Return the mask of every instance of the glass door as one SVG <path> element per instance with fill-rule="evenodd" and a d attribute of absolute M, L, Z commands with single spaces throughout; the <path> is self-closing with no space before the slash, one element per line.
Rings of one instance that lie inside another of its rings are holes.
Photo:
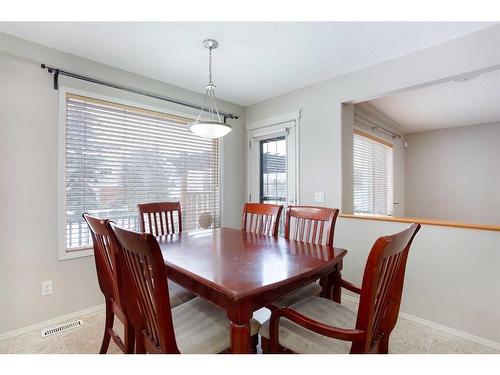
<path fill-rule="evenodd" d="M 248 201 L 253 202 L 258 202 L 266 204 L 280 204 L 286 206 L 296 204 L 296 156 L 295 131 L 294 122 L 287 123 L 248 131 L 249 141 L 248 166 Z M 280 225 L 280 235 L 283 234 L 285 218 L 285 212 L 283 212 Z"/>

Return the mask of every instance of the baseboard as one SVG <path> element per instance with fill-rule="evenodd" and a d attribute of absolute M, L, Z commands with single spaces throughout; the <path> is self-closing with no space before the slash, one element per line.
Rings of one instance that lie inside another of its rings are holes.
<path fill-rule="evenodd" d="M 451 334 L 488 347 L 496 350 L 500 350 L 500 343 L 484 338 L 459 330 L 437 323 L 432 321 L 426 320 L 410 314 L 402 312 L 400 312 L 399 317 L 431 328 L 439 330 L 443 332 Z M 359 298 L 350 294 L 342 293 L 342 298 L 355 303 L 359 303 Z"/>
<path fill-rule="evenodd" d="M 98 305 L 71 313 L 48 320 L 44 321 L 25 327 L 1 334 L 0 335 L 0 341 L 2 341 L 15 337 L 19 336 L 47 327 L 59 324 L 64 322 L 70 320 L 86 315 L 101 311 L 105 309 L 105 304 Z"/>

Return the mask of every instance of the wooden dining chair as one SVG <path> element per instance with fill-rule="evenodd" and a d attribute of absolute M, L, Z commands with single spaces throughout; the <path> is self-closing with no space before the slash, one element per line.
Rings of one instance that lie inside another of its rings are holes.
<path fill-rule="evenodd" d="M 180 202 L 154 202 L 152 203 L 146 203 L 138 204 L 140 231 L 150 233 L 156 236 L 174 233 L 182 233 L 182 219 Z"/>
<path fill-rule="evenodd" d="M 134 232 L 122 229 L 112 223 L 110 228 L 116 236 L 119 244 L 118 250 L 121 262 L 129 271 L 125 274 L 132 279 L 126 284 L 133 285 L 133 295 L 137 296 L 138 309 L 142 317 L 143 325 L 136 331 L 136 353 L 219 353 L 227 351 L 230 346 L 230 323 L 224 310 L 201 298 L 197 297 L 175 308 L 171 308 L 169 294 L 167 271 L 161 251 L 156 238 L 151 234 Z M 254 352 L 257 341 L 257 334 L 260 324 L 252 318 L 251 325 L 251 331 L 253 336 Z"/>
<path fill-rule="evenodd" d="M 153 234 L 155 236 L 182 232 L 182 219 L 180 202 L 155 202 L 149 203 L 138 204 L 140 231 Z M 172 281 L 169 285 L 171 307 L 175 307 L 197 296 Z"/>
<path fill-rule="evenodd" d="M 289 206 L 286 212 L 286 216 L 284 236 L 286 239 L 293 240 L 308 244 L 317 245 L 333 246 L 334 232 L 335 225 L 339 210 L 330 208 L 307 206 Z M 318 296 L 322 291 L 322 287 L 316 282 L 312 282 L 301 288 L 286 295 L 273 303 L 273 305 L 280 307 L 288 306 L 298 301 L 311 296 Z"/>
<path fill-rule="evenodd" d="M 100 354 L 106 354 L 111 338 L 124 353 L 133 353 L 134 349 L 134 329 L 127 315 L 120 283 L 120 278 L 118 261 L 117 256 L 117 244 L 114 235 L 110 231 L 108 225 L 109 220 L 105 220 L 94 217 L 84 212 L 83 217 L 87 223 L 92 237 L 98 281 L 101 290 L 105 298 L 105 303 L 106 313 L 104 334 L 100 350 Z M 123 324 L 124 328 L 124 336 L 123 341 L 113 328 L 114 320 L 115 314 Z"/>
<path fill-rule="evenodd" d="M 339 285 L 361 296 L 357 313 L 327 298 L 313 297 L 300 301 L 290 306 L 272 311 L 270 320 L 263 324 L 260 331 L 262 338 L 262 348 L 264 352 L 281 353 L 285 352 L 306 353 L 388 353 L 390 335 L 397 322 L 402 294 L 405 270 L 409 251 L 413 240 L 420 228 L 420 224 L 413 224 L 408 229 L 393 235 L 378 238 L 371 249 L 366 263 L 361 289 L 342 279 Z"/>
<path fill-rule="evenodd" d="M 287 209 L 286 217 L 284 238 L 319 245 L 333 246 L 334 232 L 336 220 L 339 213 L 338 209 L 327 208 L 323 207 L 303 206 L 292 206 Z"/>
<path fill-rule="evenodd" d="M 281 214 L 283 209 L 282 205 L 267 204 L 261 203 L 250 203 L 246 202 L 244 206 L 242 216 L 241 230 L 249 232 L 277 237 L 278 235 Z"/>

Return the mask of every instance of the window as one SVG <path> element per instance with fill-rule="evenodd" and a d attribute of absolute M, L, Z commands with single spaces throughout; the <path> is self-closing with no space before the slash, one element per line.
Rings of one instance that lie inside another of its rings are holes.
<path fill-rule="evenodd" d="M 260 203 L 280 204 L 286 203 L 287 190 L 286 181 L 286 140 L 284 135 L 280 137 L 260 140 L 260 160 L 261 164 L 260 173 Z"/>
<path fill-rule="evenodd" d="M 391 216 L 393 213 L 393 150 L 392 145 L 387 142 L 355 129 L 354 136 L 354 214 L 366 214 Z"/>
<path fill-rule="evenodd" d="M 138 230 L 137 204 L 142 202 L 165 201 L 181 201 L 183 228 L 187 230 L 201 229 L 198 219 L 202 213 L 212 228 L 220 225 L 219 200 L 219 145 L 217 140 L 204 139 L 193 134 L 185 127 L 188 119 L 67 93 L 65 97 L 65 136 L 64 201 L 65 233 L 64 244 L 65 252 L 87 249 L 93 244 L 88 229 L 81 215 L 86 212 L 99 217 L 110 218 L 125 228 Z"/>

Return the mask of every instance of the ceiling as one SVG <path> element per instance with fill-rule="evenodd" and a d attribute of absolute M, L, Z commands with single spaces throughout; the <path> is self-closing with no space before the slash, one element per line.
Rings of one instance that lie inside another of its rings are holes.
<path fill-rule="evenodd" d="M 354 71 L 489 27 L 494 23 L 464 22 L 260 22 L 243 23 L 215 22 L 211 23 L 177 22 L 149 23 L 136 22 L 70 23 L 54 22 L 44 23 L 0 22 L 0 31 L 69 53 L 198 92 L 203 92 L 207 79 L 207 52 L 201 45 L 202 40 L 209 38 L 217 39 L 221 44 L 214 54 L 214 81 L 217 86 L 216 93 L 219 98 L 245 106 L 321 81 Z"/>
<path fill-rule="evenodd" d="M 366 102 L 370 106 L 396 122 L 405 133 L 482 124 L 500 122 L 500 71 L 494 71 L 461 81 L 454 81 L 388 96 Z"/>

